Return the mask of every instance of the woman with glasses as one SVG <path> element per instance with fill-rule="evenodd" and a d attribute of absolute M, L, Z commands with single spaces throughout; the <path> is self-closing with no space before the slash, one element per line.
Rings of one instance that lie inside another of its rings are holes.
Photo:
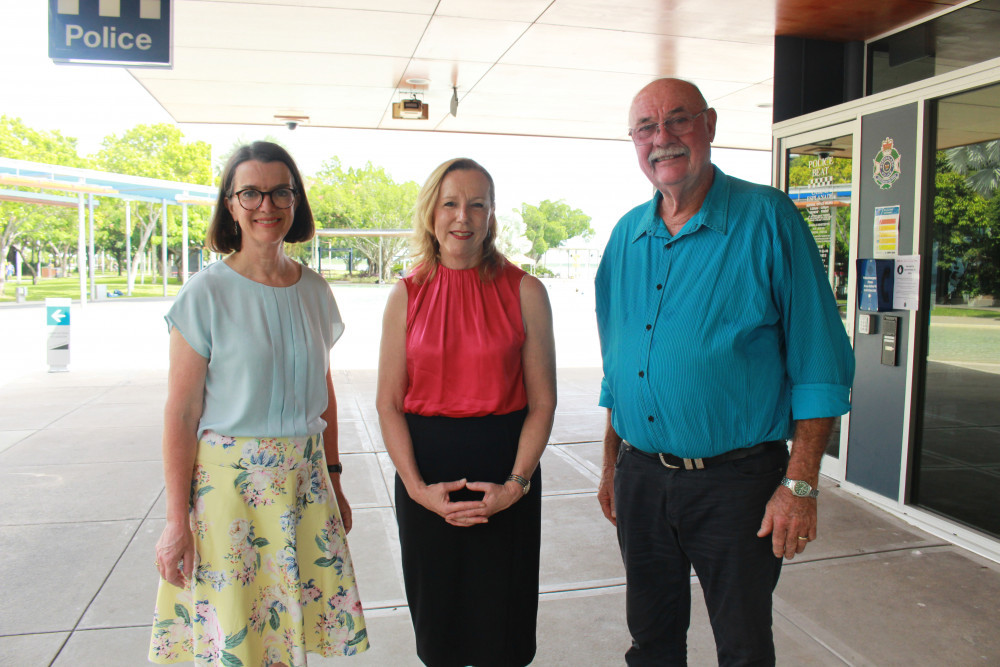
<path fill-rule="evenodd" d="M 437 167 L 419 193 L 414 218 L 417 265 L 411 274 L 393 287 L 384 314 L 376 403 L 385 446 L 397 470 L 395 493 L 405 587 L 420 659 L 429 666 L 524 666 L 535 655 L 541 508 L 541 475 L 538 464 L 551 430 L 556 402 L 555 361 L 551 313 L 545 289 L 539 281 L 507 261 L 494 245 L 497 232 L 494 182 L 482 166 L 469 159 L 453 159 Z"/>
<path fill-rule="evenodd" d="M 265 141 L 237 148 L 223 172 L 217 205 L 207 234 L 209 247 L 228 256 L 191 277 L 166 316 L 170 339 L 170 364 L 163 441 L 167 523 L 156 546 L 155 566 L 161 574 L 149 658 L 156 663 L 194 662 L 199 665 L 304 665 L 307 651 L 327 656 L 356 654 L 368 648 L 366 628 L 346 539 L 352 512 L 341 487 L 336 403 L 329 363 L 330 350 L 345 329 L 333 296 L 325 279 L 285 255 L 284 244 L 306 241 L 314 235 L 314 222 L 298 169 L 285 149 Z"/>

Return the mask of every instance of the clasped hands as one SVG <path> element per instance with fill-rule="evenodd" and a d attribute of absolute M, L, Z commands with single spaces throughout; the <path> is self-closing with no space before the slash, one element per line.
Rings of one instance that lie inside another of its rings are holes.
<path fill-rule="evenodd" d="M 429 484 L 423 484 L 421 488 L 408 493 L 414 501 L 445 519 L 447 523 L 459 527 L 467 527 L 488 523 L 489 517 L 508 508 L 520 499 L 522 493 L 520 485 L 514 482 L 499 484 L 484 482 L 470 482 L 465 479 Z M 465 489 L 484 494 L 482 500 L 452 501 L 449 493 Z"/>

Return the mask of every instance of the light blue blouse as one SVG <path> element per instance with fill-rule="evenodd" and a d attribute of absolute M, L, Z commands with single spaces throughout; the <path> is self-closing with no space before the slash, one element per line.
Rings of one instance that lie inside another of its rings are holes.
<path fill-rule="evenodd" d="M 198 436 L 208 430 L 231 436 L 270 437 L 303 436 L 322 432 L 327 425 L 321 416 L 328 404 L 326 381 L 330 351 L 345 329 L 329 285 L 322 277 L 304 266 L 300 280 L 293 287 L 272 287 L 247 279 L 220 260 L 197 273 L 189 280 L 166 315 L 168 331 L 176 327 L 196 352 L 209 360 L 203 409 Z"/>

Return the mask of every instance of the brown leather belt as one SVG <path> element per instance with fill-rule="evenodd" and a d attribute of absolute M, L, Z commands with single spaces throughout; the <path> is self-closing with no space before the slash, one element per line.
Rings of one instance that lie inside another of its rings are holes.
<path fill-rule="evenodd" d="M 684 458 L 666 453 L 652 453 L 639 449 L 624 440 L 621 445 L 628 451 L 658 462 L 670 469 L 698 470 L 719 465 L 726 462 L 753 456 L 778 447 L 787 448 L 786 440 L 767 441 L 745 448 L 735 449 L 709 458 Z"/>

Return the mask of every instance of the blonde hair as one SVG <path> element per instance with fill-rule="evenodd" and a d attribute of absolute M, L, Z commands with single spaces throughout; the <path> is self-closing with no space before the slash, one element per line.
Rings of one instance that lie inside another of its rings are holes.
<path fill-rule="evenodd" d="M 495 186 L 492 177 L 480 164 L 470 158 L 454 158 L 439 165 L 431 174 L 419 192 L 414 210 L 413 223 L 412 254 L 416 267 L 411 274 L 418 283 L 423 283 L 433 278 L 440 263 L 440 247 L 434 232 L 434 212 L 439 196 L 442 182 L 447 175 L 455 171 L 474 170 L 484 174 L 489 184 L 489 202 L 492 210 L 488 224 L 487 234 L 483 242 L 483 252 L 478 268 L 481 280 L 490 281 L 498 274 L 506 261 L 495 245 L 497 233 Z"/>

